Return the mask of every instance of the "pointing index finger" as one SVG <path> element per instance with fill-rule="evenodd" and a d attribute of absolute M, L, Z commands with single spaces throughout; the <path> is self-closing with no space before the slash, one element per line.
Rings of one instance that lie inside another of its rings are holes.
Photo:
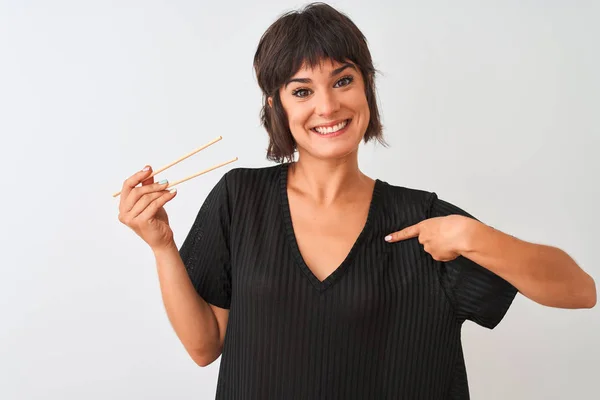
<path fill-rule="evenodd" d="M 385 240 L 389 242 L 395 242 L 412 238 L 418 237 L 420 233 L 420 228 L 418 223 L 414 225 L 410 226 L 386 236 Z"/>

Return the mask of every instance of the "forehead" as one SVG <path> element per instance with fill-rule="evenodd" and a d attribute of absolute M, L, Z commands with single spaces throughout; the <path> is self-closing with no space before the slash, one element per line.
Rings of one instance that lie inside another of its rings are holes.
<path fill-rule="evenodd" d="M 341 67 L 347 63 L 354 64 L 351 61 L 347 60 L 345 64 L 333 59 L 325 58 L 320 60 L 316 63 L 311 65 L 311 63 L 305 60 L 300 67 L 296 73 L 292 75 L 292 78 L 311 75 L 320 74 L 324 74 L 329 75 L 330 72 Z"/>

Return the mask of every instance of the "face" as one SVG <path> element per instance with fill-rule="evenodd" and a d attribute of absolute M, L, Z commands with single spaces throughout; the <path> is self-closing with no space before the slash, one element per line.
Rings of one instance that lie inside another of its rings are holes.
<path fill-rule="evenodd" d="M 364 81 L 358 67 L 351 63 L 341 63 L 327 60 L 313 69 L 304 66 L 280 88 L 279 92 L 282 104 L 288 118 L 291 132 L 296 142 L 300 156 L 306 155 L 320 159 L 340 159 L 357 153 L 360 143 L 363 138 L 370 119 L 370 113 L 365 93 Z"/>

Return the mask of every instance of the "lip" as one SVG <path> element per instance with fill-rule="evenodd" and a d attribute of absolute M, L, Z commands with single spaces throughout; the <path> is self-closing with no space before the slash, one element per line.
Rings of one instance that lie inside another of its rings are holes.
<path fill-rule="evenodd" d="M 322 134 L 319 133 L 314 130 L 314 128 L 310 129 L 311 132 L 316 135 L 322 138 L 330 138 L 339 136 L 343 134 L 347 131 L 351 124 L 353 120 L 351 118 L 347 119 L 348 122 L 345 127 L 338 131 L 332 133 Z M 331 125 L 316 125 L 319 127 L 325 127 L 334 126 L 341 122 L 342 122 L 347 120 L 340 120 Z"/>
<path fill-rule="evenodd" d="M 324 124 L 320 124 L 312 126 L 311 129 L 317 128 L 318 127 L 327 128 L 332 127 L 342 122 L 347 120 L 351 120 L 351 118 L 345 118 L 347 119 L 342 119 L 338 120 L 328 123 Z"/>

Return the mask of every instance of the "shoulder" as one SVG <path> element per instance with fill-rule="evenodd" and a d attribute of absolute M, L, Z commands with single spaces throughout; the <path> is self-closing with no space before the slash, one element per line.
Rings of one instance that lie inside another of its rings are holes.
<path fill-rule="evenodd" d="M 410 212 L 415 213 L 422 218 L 428 218 L 455 214 L 477 219 L 470 213 L 450 202 L 438 197 L 437 193 L 425 190 L 392 185 L 385 182 L 381 182 L 383 203 L 388 210 L 394 210 L 399 213 L 405 213 Z"/>
<path fill-rule="evenodd" d="M 282 164 L 278 164 L 270 166 L 262 167 L 242 167 L 234 168 L 230 170 L 225 174 L 228 181 L 238 182 L 245 181 L 249 179 L 254 180 L 259 179 L 257 180 L 271 179 L 279 176 L 280 172 L 284 165 Z"/>
<path fill-rule="evenodd" d="M 388 212 L 393 210 L 397 213 L 405 213 L 407 212 L 416 213 L 423 216 L 427 214 L 432 205 L 437 199 L 436 193 L 422 189 L 395 185 L 379 180 L 380 195 L 382 203 Z"/>
<path fill-rule="evenodd" d="M 228 192 L 236 197 L 240 195 L 246 197 L 255 193 L 278 187 L 280 180 L 280 176 L 282 172 L 283 165 L 274 165 L 274 166 L 250 168 L 251 167 L 242 167 L 231 169 L 224 175 L 222 179 L 226 185 Z"/>

